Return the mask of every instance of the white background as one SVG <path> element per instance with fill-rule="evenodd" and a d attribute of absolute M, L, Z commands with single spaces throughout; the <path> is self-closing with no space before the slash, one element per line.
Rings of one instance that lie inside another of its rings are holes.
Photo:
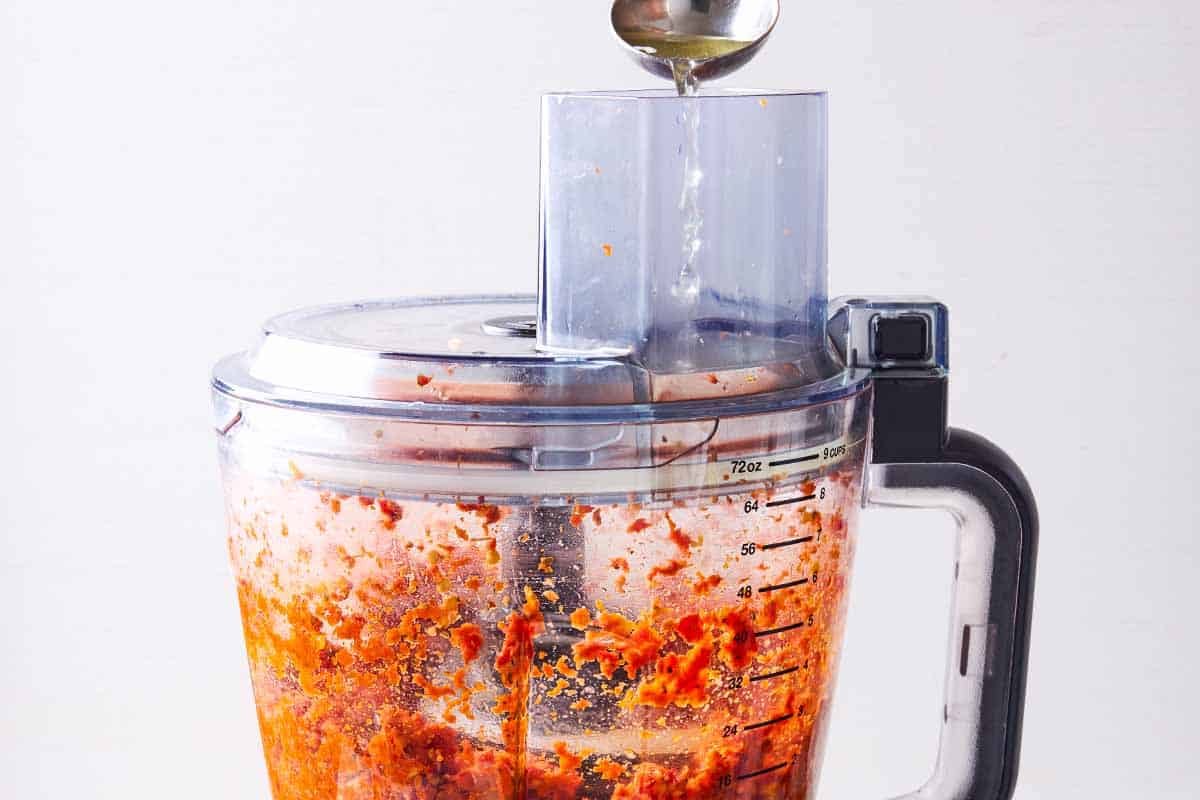
<path fill-rule="evenodd" d="M 652 85 L 608 39 L 605 2 L 341 2 L 0 0 L 0 550 L 0 796 L 15 798 L 266 798 L 266 787 L 231 581 L 227 573 L 206 372 L 216 357 L 244 346 L 267 314 L 315 302 L 431 292 L 532 290 L 535 286 L 537 103 L 542 90 Z M 773 43 L 729 85 L 832 90 L 831 252 L 834 292 L 928 291 L 953 308 L 953 421 L 994 437 L 1025 467 L 1042 503 L 1043 533 L 1020 798 L 1192 798 L 1199 783 L 1196 608 L 1200 607 L 1197 267 L 1200 6 L 1193 0 L 825 0 L 789 3 Z M 929 773 L 935 749 L 950 567 L 950 526 L 938 517 L 873 511 L 864 527 L 823 798 L 871 798 L 912 789 Z"/>

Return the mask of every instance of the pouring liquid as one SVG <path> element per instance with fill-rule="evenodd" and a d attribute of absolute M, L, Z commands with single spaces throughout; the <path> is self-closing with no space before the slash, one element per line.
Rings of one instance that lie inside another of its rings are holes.
<path fill-rule="evenodd" d="M 696 271 L 696 263 L 703 243 L 700 235 L 704 224 L 699 195 L 704 175 L 699 167 L 700 156 L 699 133 L 699 105 L 692 102 L 684 112 L 683 183 L 679 207 L 683 217 L 682 263 L 679 275 L 671 289 L 672 295 L 686 303 L 695 303 L 700 293 L 700 278 Z M 630 46 L 670 63 L 677 91 L 683 98 L 696 96 L 699 86 L 695 68 L 705 61 L 729 55 L 750 46 L 752 42 L 727 37 L 689 34 L 652 30 L 621 32 L 621 37 Z"/>
<path fill-rule="evenodd" d="M 694 303 L 698 299 L 700 288 L 700 278 L 696 271 L 696 264 L 703 242 L 701 235 L 704 221 L 700 198 L 700 192 L 704 176 L 700 164 L 699 120 L 700 108 L 696 100 L 689 100 L 682 121 L 684 128 L 683 181 L 679 210 L 683 216 L 682 263 L 681 270 L 671 290 L 676 298 L 688 303 Z"/>

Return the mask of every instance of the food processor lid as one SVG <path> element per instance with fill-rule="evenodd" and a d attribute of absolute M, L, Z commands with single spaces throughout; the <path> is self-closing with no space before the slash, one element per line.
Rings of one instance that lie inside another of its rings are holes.
<path fill-rule="evenodd" d="M 537 350 L 534 336 L 536 297 L 513 295 L 394 299 L 302 309 L 268 320 L 254 349 L 219 363 L 214 378 L 217 387 L 231 394 L 271 402 L 281 399 L 305 405 L 369 409 L 374 404 L 482 405 L 571 402 L 605 402 L 603 396 L 628 383 L 627 366 L 610 360 L 563 360 Z M 624 398 L 612 395 L 606 402 L 621 402 Z"/>
<path fill-rule="evenodd" d="M 543 102 L 539 295 L 386 300 L 297 311 L 272 319 L 253 350 L 220 363 L 213 380 L 218 391 L 251 400 L 309 408 L 427 418 L 499 421 L 662 418 L 773 409 L 844 395 L 862 383 L 861 371 L 845 370 L 829 345 L 826 246 L 826 98 L 824 94 L 711 92 L 694 97 L 647 91 L 548 95 Z"/>
<path fill-rule="evenodd" d="M 840 397 L 854 390 L 862 376 L 841 370 L 826 357 L 803 356 L 791 362 L 745 363 L 748 336 L 698 324 L 698 338 L 712 338 L 714 359 L 702 369 L 684 369 L 671 373 L 653 372 L 626 354 L 571 356 L 539 349 L 536 333 L 537 297 L 500 295 L 385 300 L 311 308 L 283 314 L 267 322 L 254 348 L 221 361 L 214 370 L 214 387 L 224 394 L 247 401 L 319 411 L 466 421 L 565 421 L 703 416 L 710 405 L 730 414 L 735 400 L 747 413 Z"/>

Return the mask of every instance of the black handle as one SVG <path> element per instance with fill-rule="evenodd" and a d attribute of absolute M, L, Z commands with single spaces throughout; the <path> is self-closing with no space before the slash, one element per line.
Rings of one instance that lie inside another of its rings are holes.
<path fill-rule="evenodd" d="M 1037 511 L 1032 493 L 1020 470 L 1002 451 L 976 434 L 953 430 L 938 454 L 900 462 L 876 464 L 870 468 L 868 502 L 878 505 L 945 509 L 960 523 L 950 652 L 948 660 L 942 734 L 937 767 L 932 781 L 911 797 L 929 800 L 1007 800 L 1012 797 L 1017 779 L 1026 682 L 1037 538 Z"/>
<path fill-rule="evenodd" d="M 1018 770 L 1028 659 L 1031 615 L 1039 520 L 1033 493 L 1019 468 L 1004 452 L 976 434 L 948 428 L 949 313 L 944 305 L 928 297 L 858 297 L 835 301 L 830 324 L 830 340 L 849 368 L 871 370 L 873 381 L 872 465 L 868 475 L 867 500 L 871 504 L 944 509 L 957 518 L 959 530 L 954 600 L 952 650 L 948 659 L 943 731 L 935 775 L 927 785 L 909 797 L 924 800 L 1008 800 L 1013 794 Z"/>

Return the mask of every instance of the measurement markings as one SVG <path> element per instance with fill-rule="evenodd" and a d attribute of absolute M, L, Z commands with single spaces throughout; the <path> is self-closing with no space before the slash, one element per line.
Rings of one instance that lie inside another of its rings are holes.
<path fill-rule="evenodd" d="M 810 580 L 807 578 L 797 580 L 781 584 L 764 586 L 758 589 L 759 593 L 765 593 L 792 588 L 808 584 Z"/>
<path fill-rule="evenodd" d="M 743 731 L 747 732 L 771 726 L 782 723 L 794 718 L 795 714 L 793 712 L 785 715 L 766 721 L 744 726 Z"/>
<path fill-rule="evenodd" d="M 805 496 L 769 502 L 766 505 L 767 508 L 772 508 L 806 502 L 816 499 L 816 495 L 812 494 Z"/>
<path fill-rule="evenodd" d="M 811 542 L 813 541 L 814 537 L 810 536 L 807 537 L 799 538 L 771 544 L 762 545 L 761 549 L 766 551 L 794 546 Z"/>
<path fill-rule="evenodd" d="M 753 683 L 785 676 L 800 670 L 798 665 L 775 672 L 751 677 L 750 680 Z"/>
<path fill-rule="evenodd" d="M 810 454 L 812 455 L 771 462 L 769 462 L 769 466 L 773 468 L 774 467 L 786 466 L 814 461 L 819 459 L 819 454 Z"/>
<path fill-rule="evenodd" d="M 791 625 L 759 631 L 754 634 L 756 638 L 761 638 L 786 632 L 804 627 L 804 622 L 800 622 Z"/>
<path fill-rule="evenodd" d="M 773 766 L 742 775 L 737 776 L 736 779 L 740 781 L 754 778 L 788 767 L 787 761 Z"/>

